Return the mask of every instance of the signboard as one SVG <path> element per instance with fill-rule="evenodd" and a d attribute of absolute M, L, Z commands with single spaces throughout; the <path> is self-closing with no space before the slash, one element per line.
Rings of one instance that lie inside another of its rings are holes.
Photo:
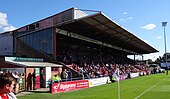
<path fill-rule="evenodd" d="M 89 87 L 92 87 L 102 85 L 107 83 L 109 79 L 109 77 L 102 77 L 104 78 L 100 78 L 90 79 L 89 82 Z"/>
<path fill-rule="evenodd" d="M 79 80 L 77 81 L 73 81 L 65 82 L 57 83 L 53 83 L 51 87 L 51 92 L 53 93 L 62 92 L 74 90 L 85 88 L 88 88 L 89 87 L 89 83 L 88 80 Z"/>
<path fill-rule="evenodd" d="M 43 62 L 43 59 L 37 58 L 27 58 L 13 57 L 5 57 L 5 61 L 18 61 L 31 62 Z"/>
<path fill-rule="evenodd" d="M 134 78 L 139 76 L 139 72 L 135 73 L 130 73 L 131 78 Z M 141 72 L 142 74 L 143 76 L 143 72 Z"/>
<path fill-rule="evenodd" d="M 167 67 L 170 67 L 170 63 L 168 61 L 166 65 L 166 63 L 161 63 L 161 67 L 165 67 L 163 68 Z"/>

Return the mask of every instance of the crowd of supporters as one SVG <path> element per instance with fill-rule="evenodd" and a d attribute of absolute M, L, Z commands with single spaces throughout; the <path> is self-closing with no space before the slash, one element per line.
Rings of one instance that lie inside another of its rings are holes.
<path fill-rule="evenodd" d="M 131 73 L 136 73 L 138 72 L 141 76 L 143 75 L 147 75 L 151 73 L 152 72 L 145 67 L 148 67 L 144 64 L 137 65 L 131 64 L 129 63 L 133 63 L 131 59 L 125 58 L 123 60 L 125 61 L 129 60 L 131 61 L 127 64 L 121 64 L 122 61 L 122 57 L 121 56 L 113 57 L 111 54 L 98 51 L 99 50 L 95 50 L 97 49 L 91 51 L 85 50 L 77 50 L 75 51 L 71 50 L 65 51 L 63 50 L 62 54 L 61 54 L 56 58 L 60 61 L 66 64 L 70 69 L 74 70 L 80 74 L 81 74 L 86 78 L 95 78 L 107 76 L 114 73 L 117 68 L 119 68 L 120 74 L 121 75 L 128 75 Z M 126 77 L 130 78 L 129 76 Z M 101 53 L 99 54 L 98 54 L 99 52 Z"/>
<path fill-rule="evenodd" d="M 135 66 L 128 64 L 121 65 L 119 64 L 94 64 L 95 63 L 89 64 L 85 63 L 83 67 L 81 67 L 75 64 L 69 65 L 70 68 L 73 69 L 82 74 L 86 77 L 89 78 L 96 78 L 108 76 L 109 74 L 113 74 L 116 70 L 118 68 L 119 68 L 120 74 L 121 75 L 128 75 L 130 73 L 138 73 L 142 76 L 143 75 L 147 75 L 151 73 L 149 69 L 148 71 L 145 67 L 147 66 L 145 65 Z"/>

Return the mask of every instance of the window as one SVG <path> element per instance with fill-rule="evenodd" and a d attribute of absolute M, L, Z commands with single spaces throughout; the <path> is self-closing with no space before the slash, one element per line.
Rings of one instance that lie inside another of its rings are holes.
<path fill-rule="evenodd" d="M 29 25 L 29 30 L 35 30 L 35 26 L 36 25 L 33 24 Z"/>
<path fill-rule="evenodd" d="M 40 28 L 39 27 L 39 23 L 36 23 L 35 26 L 36 29 Z"/>

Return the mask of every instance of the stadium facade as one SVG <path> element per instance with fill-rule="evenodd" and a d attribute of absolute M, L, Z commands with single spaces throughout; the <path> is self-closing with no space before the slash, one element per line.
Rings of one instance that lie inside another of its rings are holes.
<path fill-rule="evenodd" d="M 24 73 L 26 73 L 26 79 L 28 76 L 28 74 L 33 72 L 36 67 L 38 71 L 45 70 L 46 77 L 46 81 L 48 81 L 53 73 L 53 72 L 57 71 L 62 72 L 62 67 L 59 63 L 65 66 L 74 63 L 80 66 L 85 63 L 94 60 L 93 62 L 100 63 L 98 62 L 106 63 L 110 62 L 111 63 L 116 63 L 123 64 L 129 62 L 133 62 L 127 58 L 127 55 L 137 55 L 153 53 L 158 51 L 134 35 L 133 34 L 116 23 L 100 11 L 96 11 L 84 10 L 73 8 L 69 9 L 52 16 L 22 27 L 13 31 L 7 32 L 0 34 L 0 51 L 1 59 L 0 66 L 1 70 L 9 68 L 24 68 Z M 49 71 L 52 71 L 51 75 L 48 75 Z M 41 64 L 37 64 L 37 61 L 43 63 Z M 94 12 L 89 14 L 84 12 Z M 70 55 L 74 52 L 74 57 Z M 47 64 L 43 66 L 42 64 Z M 44 63 L 46 62 L 49 64 Z"/>

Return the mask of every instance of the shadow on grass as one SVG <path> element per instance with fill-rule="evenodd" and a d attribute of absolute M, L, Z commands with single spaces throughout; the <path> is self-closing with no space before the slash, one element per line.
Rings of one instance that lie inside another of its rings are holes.
<path fill-rule="evenodd" d="M 28 92 L 39 93 L 50 93 L 50 91 L 30 91 Z"/>
<path fill-rule="evenodd" d="M 50 91 L 37 91 L 34 93 L 50 93 Z"/>

